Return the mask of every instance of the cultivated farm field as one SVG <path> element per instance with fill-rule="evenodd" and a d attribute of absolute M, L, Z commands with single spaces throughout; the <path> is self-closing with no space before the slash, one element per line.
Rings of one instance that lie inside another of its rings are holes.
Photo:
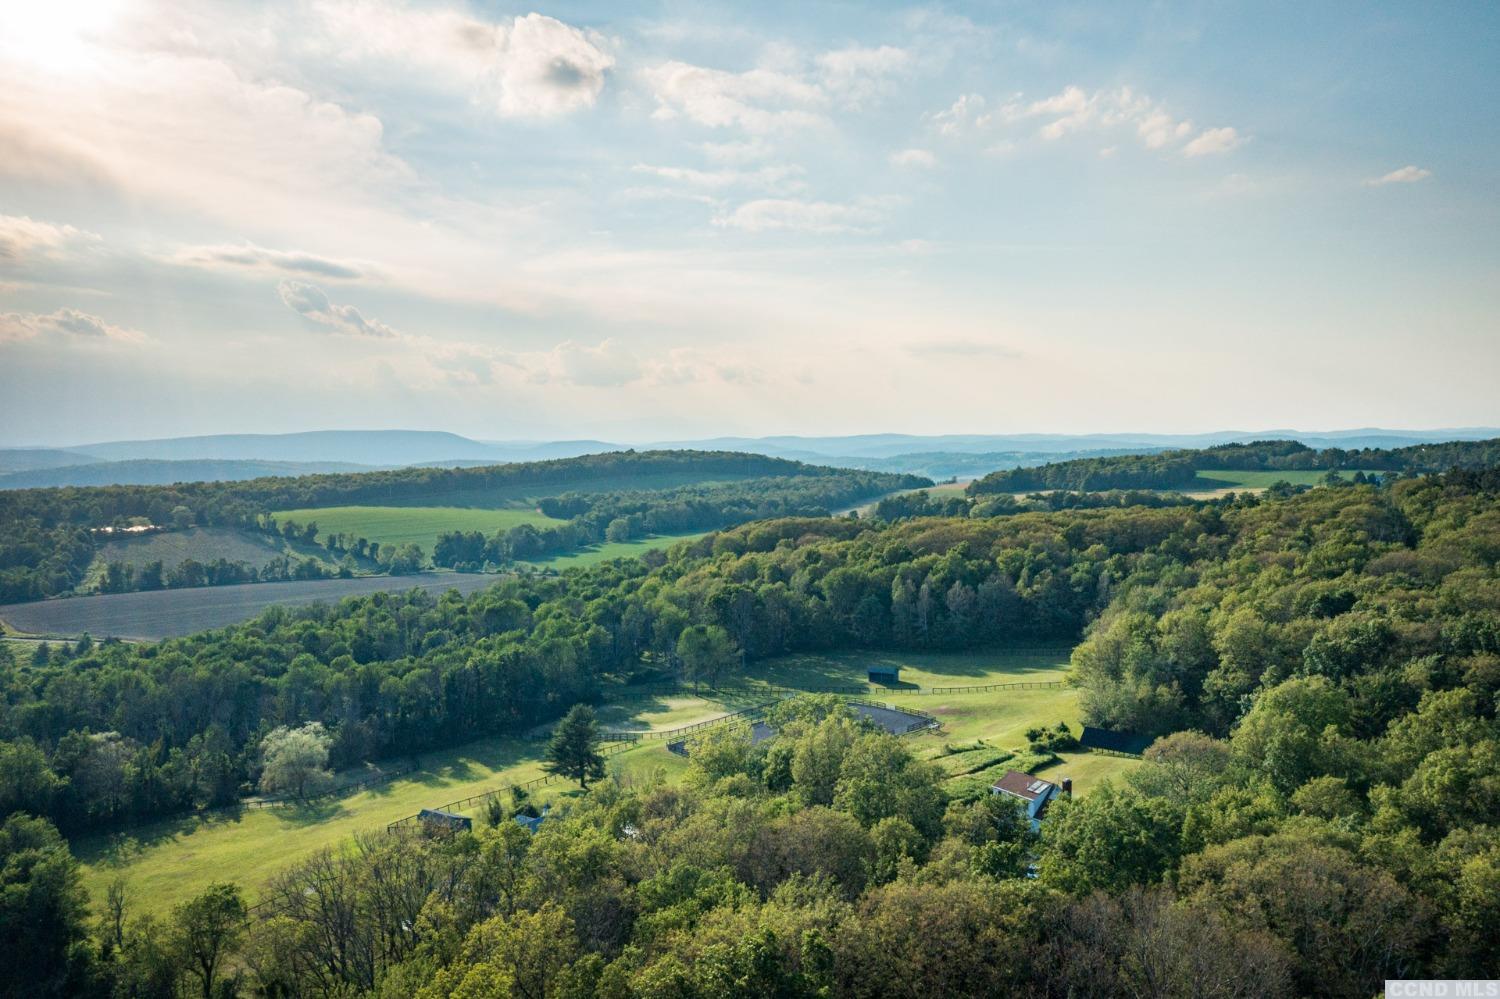
<path fill-rule="evenodd" d="M 339 506 L 275 511 L 273 515 L 280 523 L 317 524 L 321 537 L 344 532 L 383 545 L 419 544 L 430 557 L 439 535 L 454 531 L 479 531 L 487 536 L 526 523 L 543 526 L 563 523 L 528 507 L 485 509 L 451 506 Z"/>
<path fill-rule="evenodd" d="M 0 621 L 22 635 L 73 637 L 86 632 L 92 636 L 154 641 L 219 628 L 250 619 L 273 606 L 297 606 L 320 602 L 336 602 L 347 597 L 419 588 L 439 594 L 451 588 L 467 595 L 492 585 L 498 576 L 444 572 L 407 576 L 374 576 L 339 579 L 259 583 L 75 597 L 0 606 Z"/>

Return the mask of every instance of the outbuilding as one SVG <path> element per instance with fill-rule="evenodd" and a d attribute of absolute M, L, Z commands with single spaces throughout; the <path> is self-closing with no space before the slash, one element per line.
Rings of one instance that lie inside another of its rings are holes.
<path fill-rule="evenodd" d="M 901 682 L 900 677 L 900 666 L 877 665 L 869 667 L 867 675 L 869 683 L 887 686 L 899 686 Z"/>
<path fill-rule="evenodd" d="M 462 831 L 467 832 L 472 830 L 472 821 L 470 817 L 435 809 L 422 809 L 417 817 L 429 832 L 441 832 L 448 833 Z"/>

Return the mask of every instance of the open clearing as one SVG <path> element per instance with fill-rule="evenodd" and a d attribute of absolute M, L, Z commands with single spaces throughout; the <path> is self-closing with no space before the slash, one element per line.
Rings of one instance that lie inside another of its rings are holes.
<path fill-rule="evenodd" d="M 167 571 L 189 559 L 208 565 L 221 558 L 231 562 L 244 562 L 259 569 L 284 554 L 300 558 L 313 557 L 325 562 L 334 561 L 329 553 L 320 547 L 287 543 L 283 539 L 252 531 L 211 527 L 169 531 L 137 537 L 112 538 L 100 547 L 81 590 L 85 592 L 96 589 L 108 562 L 119 562 L 129 565 L 138 572 L 151 563 L 159 560 Z"/>
<path fill-rule="evenodd" d="M 249 619 L 275 605 L 296 606 L 322 602 L 336 602 L 347 597 L 418 588 L 437 594 L 453 588 L 466 595 L 493 585 L 499 576 L 452 573 L 426 573 L 413 576 L 376 576 L 341 579 L 246 584 L 66 598 L 0 606 L 0 621 L 23 636 L 74 637 L 86 632 L 96 638 L 109 637 L 153 641 L 224 627 Z"/>
<path fill-rule="evenodd" d="M 252 902 L 271 873 L 320 849 L 336 846 L 355 833 L 382 830 L 386 824 L 419 811 L 541 776 L 545 742 L 515 738 L 484 740 L 446 751 L 421 754 L 420 769 L 382 785 L 300 807 L 222 812 L 163 821 L 115 834 L 80 839 L 74 843 L 91 897 L 98 904 L 115 875 L 125 875 L 134 893 L 137 912 L 160 912 L 200 891 L 214 880 L 232 879 L 241 882 Z M 947 744 L 980 740 L 1001 751 L 1024 746 L 1026 728 L 1065 721 L 1079 731 L 1075 689 L 1059 686 L 941 695 L 873 688 L 870 697 L 937 715 L 944 729 L 910 736 L 912 749 L 925 758 L 943 755 Z M 762 664 L 752 676 L 778 683 L 799 679 L 814 686 L 863 680 L 866 667 L 875 662 L 900 662 L 904 677 L 925 687 L 1062 679 L 1067 649 L 1006 649 L 962 654 L 793 656 Z M 601 720 L 611 729 L 653 732 L 708 720 L 756 702 L 754 691 L 738 698 L 675 696 L 624 700 L 599 707 Z M 676 777 L 688 764 L 665 749 L 665 740 L 637 744 L 608 758 L 609 772 L 632 784 Z M 1076 794 L 1086 794 L 1101 781 L 1140 765 L 1138 760 L 1086 753 L 1061 753 L 1062 762 L 1046 771 L 1049 778 L 1073 777 Z M 535 793 L 539 802 L 576 792 L 561 781 Z"/>
<path fill-rule="evenodd" d="M 303 525 L 316 522 L 321 537 L 344 532 L 382 545 L 419 544 L 430 557 L 438 537 L 443 533 L 457 531 L 478 531 L 487 536 L 527 523 L 539 526 L 553 526 L 565 522 L 546 516 L 532 508 L 479 509 L 453 506 L 340 506 L 276 511 L 273 515 L 279 523 L 293 522 Z"/>

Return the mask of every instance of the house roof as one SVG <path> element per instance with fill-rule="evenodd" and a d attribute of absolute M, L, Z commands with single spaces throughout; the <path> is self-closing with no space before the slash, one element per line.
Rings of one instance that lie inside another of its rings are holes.
<path fill-rule="evenodd" d="M 1009 794 L 1029 802 L 1046 796 L 1057 786 L 1050 782 L 1016 770 L 1008 770 L 1004 776 L 992 786 L 993 790 Z"/>

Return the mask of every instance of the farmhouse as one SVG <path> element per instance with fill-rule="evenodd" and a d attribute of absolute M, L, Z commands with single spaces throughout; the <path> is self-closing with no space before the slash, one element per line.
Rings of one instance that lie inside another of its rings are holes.
<path fill-rule="evenodd" d="M 1034 831 L 1038 829 L 1047 807 L 1053 799 L 1061 795 L 1071 796 L 1071 779 L 1065 777 L 1060 785 L 1017 770 L 1009 770 L 991 788 L 992 793 L 1009 795 L 1022 801 L 1026 807 L 1026 812 Z"/>
<path fill-rule="evenodd" d="M 523 813 L 518 813 L 513 817 L 516 822 L 532 834 L 536 833 L 546 818 L 551 806 L 544 806 L 540 813 L 535 815 Z"/>

